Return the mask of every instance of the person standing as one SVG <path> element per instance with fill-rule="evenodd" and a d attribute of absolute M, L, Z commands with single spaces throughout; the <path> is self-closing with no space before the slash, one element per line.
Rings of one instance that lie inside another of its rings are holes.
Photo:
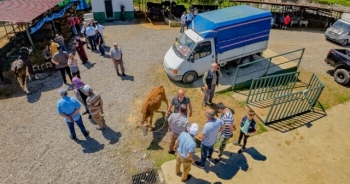
<path fill-rule="evenodd" d="M 214 117 L 216 112 L 212 109 L 207 109 L 205 115 L 206 115 L 207 121 L 203 128 L 202 134 L 200 135 L 201 143 L 201 147 L 200 145 L 201 151 L 201 159 L 202 160 L 194 162 L 196 163 L 194 164 L 200 168 L 204 168 L 205 166 L 206 158 L 211 159 L 212 154 L 214 150 L 213 151 L 213 147 L 217 139 L 217 135 L 220 128 L 223 124 L 221 120 Z"/>
<path fill-rule="evenodd" d="M 198 124 L 194 123 L 193 123 L 190 128 L 189 132 L 182 132 L 177 139 L 173 148 L 173 150 L 177 152 L 176 155 L 176 166 L 175 171 L 176 175 L 180 174 L 180 169 L 181 163 L 183 166 L 183 171 L 182 175 L 181 182 L 184 182 L 191 178 L 191 176 L 189 173 L 191 169 L 191 164 L 194 163 L 193 153 L 194 155 L 196 148 L 196 142 L 194 141 L 194 137 L 198 134 L 199 128 Z"/>
<path fill-rule="evenodd" d="M 100 24 L 96 21 L 95 24 L 96 24 L 96 28 L 94 29 L 97 29 L 101 35 L 101 37 L 103 42 L 102 46 L 103 45 L 105 48 L 106 46 L 105 40 L 103 35 L 103 31 L 105 27 L 106 26 L 104 26 Z"/>
<path fill-rule="evenodd" d="M 86 100 L 87 106 L 89 110 L 91 116 L 97 124 L 98 126 L 95 128 L 98 130 L 103 130 L 105 127 L 105 123 L 103 117 L 104 112 L 103 109 L 103 102 L 99 94 L 92 91 L 94 90 L 88 85 L 85 85 L 82 90 L 88 96 Z"/>
<path fill-rule="evenodd" d="M 279 18 L 280 23 L 279 21 L 280 27 L 282 30 L 284 28 L 284 24 L 285 18 L 283 13 Z"/>
<path fill-rule="evenodd" d="M 192 21 L 193 21 L 194 17 L 191 11 L 188 11 L 187 15 L 186 16 L 186 21 L 187 31 L 189 28 L 189 26 Z"/>
<path fill-rule="evenodd" d="M 65 84 L 67 83 L 66 76 L 65 72 L 66 73 L 67 73 L 71 81 L 72 79 L 72 77 L 70 69 L 68 65 L 68 62 L 69 56 L 67 52 L 63 51 L 59 48 L 58 47 L 59 51 L 54 54 L 51 61 L 57 66 L 55 67 L 59 69 L 62 76 L 62 78 Z"/>
<path fill-rule="evenodd" d="M 72 82 L 74 85 L 74 92 L 76 96 L 77 99 L 83 104 L 85 108 L 85 112 L 81 115 L 89 114 L 89 119 L 91 119 L 92 118 L 90 114 L 89 113 L 86 101 L 87 97 L 82 91 L 82 90 L 85 85 L 83 81 L 79 78 L 78 78 L 76 74 L 73 74 Z"/>
<path fill-rule="evenodd" d="M 84 46 L 84 44 L 87 42 L 83 42 L 80 38 L 77 37 L 75 41 L 75 47 L 78 54 L 82 62 L 82 64 L 84 64 L 88 62 L 88 58 L 85 51 Z"/>
<path fill-rule="evenodd" d="M 59 45 L 62 50 L 67 52 L 68 51 L 66 45 L 65 45 L 63 36 L 61 36 L 57 34 L 56 33 L 54 41 Z"/>
<path fill-rule="evenodd" d="M 180 33 L 183 33 L 184 31 L 184 29 L 186 25 L 186 12 L 184 11 L 180 19 L 181 19 L 181 24 Z"/>
<path fill-rule="evenodd" d="M 240 125 L 241 126 L 240 133 L 238 141 L 233 143 L 235 145 L 241 146 L 240 145 L 243 136 L 243 143 L 242 147 L 239 151 L 239 153 L 245 151 L 247 140 L 256 130 L 256 123 L 253 118 L 254 118 L 255 114 L 255 112 L 251 110 L 249 110 L 247 114 L 243 117 L 241 122 Z"/>
<path fill-rule="evenodd" d="M 74 25 L 76 29 L 78 35 L 81 31 L 79 18 L 75 15 L 73 13 L 72 17 L 73 15 Z"/>
<path fill-rule="evenodd" d="M 55 42 L 52 40 L 50 40 L 50 45 L 49 49 L 51 53 L 51 57 L 52 56 L 56 53 L 58 52 L 59 45 Z"/>
<path fill-rule="evenodd" d="M 212 100 L 214 96 L 216 86 L 219 84 L 219 78 L 223 77 L 222 76 L 222 72 L 221 74 L 220 68 L 217 63 L 213 63 L 211 66 L 211 69 L 205 72 L 203 77 L 203 81 L 205 94 L 203 102 L 203 104 L 204 108 L 207 104 L 207 103 L 211 104 L 213 103 Z"/>
<path fill-rule="evenodd" d="M 86 31 L 85 32 L 88 38 L 89 42 L 91 46 L 91 48 L 93 51 L 96 50 L 95 35 L 95 28 L 90 24 L 86 29 Z"/>
<path fill-rule="evenodd" d="M 113 47 L 110 51 L 111 58 L 118 76 L 120 76 L 120 75 L 119 71 L 118 66 L 120 66 L 122 73 L 123 76 L 127 76 L 125 75 L 125 71 L 123 63 L 123 56 L 122 51 L 120 47 L 119 48 L 117 43 L 115 43 L 114 42 Z"/>
<path fill-rule="evenodd" d="M 72 76 L 75 75 L 79 78 L 81 79 L 80 74 L 80 73 L 77 60 L 75 59 L 73 54 L 71 53 L 69 53 L 68 65 L 70 69 Z"/>
<path fill-rule="evenodd" d="M 187 108 L 185 104 L 181 104 L 179 107 L 178 112 L 176 113 L 171 114 L 169 118 L 168 119 L 168 132 L 170 132 L 170 140 L 168 153 L 170 154 L 174 154 L 173 148 L 176 140 L 181 133 L 185 131 L 188 132 L 190 127 L 190 125 L 189 121 L 185 115 Z"/>
<path fill-rule="evenodd" d="M 68 25 L 71 30 L 73 35 L 77 35 L 78 33 L 76 29 L 74 19 L 74 15 L 72 14 L 67 20 Z"/>
<path fill-rule="evenodd" d="M 51 62 L 51 60 L 52 56 L 48 45 L 45 45 L 43 50 L 42 53 L 43 57 L 45 58 L 45 62 Z"/>
<path fill-rule="evenodd" d="M 89 45 L 89 41 L 88 37 L 86 33 L 86 29 L 88 28 L 88 24 L 85 22 L 84 21 L 83 26 L 81 30 L 81 34 L 84 36 L 87 47 L 87 49 L 90 49 Z"/>
<path fill-rule="evenodd" d="M 287 29 L 287 27 L 289 24 L 291 19 L 290 18 L 289 14 L 287 14 L 287 15 L 284 19 L 284 27 L 283 25 L 282 29 Z"/>
<path fill-rule="evenodd" d="M 221 119 L 223 123 L 223 125 L 219 130 L 219 135 L 218 142 L 219 142 L 217 151 L 218 153 L 218 159 L 220 160 L 227 143 L 232 136 L 233 138 L 233 133 L 235 130 L 236 129 L 233 122 L 234 122 L 233 114 L 230 109 L 226 107 L 223 103 L 222 104 L 221 102 L 216 105 L 218 111 L 221 115 Z"/>
<path fill-rule="evenodd" d="M 76 99 L 67 95 L 68 92 L 67 89 L 60 89 L 59 92 L 62 98 L 57 103 L 57 110 L 58 114 L 65 118 L 71 135 L 70 136 L 71 139 L 76 140 L 76 135 L 74 127 L 74 122 L 78 125 L 81 131 L 85 137 L 89 136 L 89 132 L 86 130 L 79 112 L 81 106 Z"/>
<path fill-rule="evenodd" d="M 192 106 L 190 100 L 191 99 L 187 96 L 185 96 L 185 91 L 183 89 L 179 89 L 178 91 L 178 95 L 174 97 L 173 98 L 171 104 L 167 110 L 165 116 L 165 118 L 167 118 L 169 117 L 169 113 L 173 106 L 174 106 L 174 113 L 178 113 L 179 108 L 181 104 L 183 104 L 187 106 L 187 109 L 189 109 L 189 117 L 193 116 L 192 115 Z M 184 115 L 187 117 L 187 110 Z"/>
<path fill-rule="evenodd" d="M 104 48 L 103 43 L 102 35 L 100 34 L 98 29 L 96 29 L 95 32 L 95 40 L 100 52 L 100 56 L 104 56 L 105 52 Z"/>

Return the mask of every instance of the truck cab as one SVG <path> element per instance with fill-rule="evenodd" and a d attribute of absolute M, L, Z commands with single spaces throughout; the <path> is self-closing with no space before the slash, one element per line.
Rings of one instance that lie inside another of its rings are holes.
<path fill-rule="evenodd" d="M 173 46 L 169 49 L 164 58 L 164 67 L 167 73 L 170 78 L 176 81 L 182 81 L 186 83 L 190 83 L 194 81 L 198 76 L 204 75 L 211 63 L 215 62 L 215 46 L 213 38 L 205 39 L 199 35 L 191 29 L 184 32 L 176 41 Z"/>
<path fill-rule="evenodd" d="M 341 44 L 342 46 L 346 46 L 349 43 L 350 39 L 350 14 L 348 13 L 343 13 L 341 19 L 338 20 L 326 30 L 325 35 L 327 40 L 328 39 L 334 41 Z"/>

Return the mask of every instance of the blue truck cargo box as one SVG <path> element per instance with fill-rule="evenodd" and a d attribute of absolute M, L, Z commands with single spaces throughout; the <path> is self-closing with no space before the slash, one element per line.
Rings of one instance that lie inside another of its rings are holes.
<path fill-rule="evenodd" d="M 215 38 L 216 50 L 217 53 L 221 53 L 229 50 L 241 47 L 258 42 L 265 41 L 269 40 L 269 35 L 271 27 L 271 12 L 249 6 L 245 5 L 240 5 L 198 14 L 193 21 L 190 26 L 192 29 L 204 38 Z"/>

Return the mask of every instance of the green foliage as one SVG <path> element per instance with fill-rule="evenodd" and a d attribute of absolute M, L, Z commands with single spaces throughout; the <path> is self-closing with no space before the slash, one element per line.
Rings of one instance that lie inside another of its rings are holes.
<path fill-rule="evenodd" d="M 312 0 L 312 2 L 314 2 L 324 4 L 338 4 L 346 6 L 350 6 L 350 1 L 348 0 Z"/>

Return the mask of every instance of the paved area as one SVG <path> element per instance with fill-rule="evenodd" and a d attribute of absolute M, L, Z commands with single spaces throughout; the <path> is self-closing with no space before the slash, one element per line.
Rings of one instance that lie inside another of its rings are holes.
<path fill-rule="evenodd" d="M 349 135 L 350 127 L 349 122 L 350 116 L 348 109 L 350 102 L 336 106 L 327 112 L 328 116 L 313 122 L 307 125 L 285 133 L 270 129 L 270 131 L 248 139 L 247 147 L 247 151 L 242 154 L 238 154 L 239 147 L 230 143 L 227 147 L 221 162 L 216 164 L 207 162 L 205 169 L 200 169 L 193 165 L 190 173 L 194 176 L 185 183 L 192 184 L 216 184 L 220 183 L 224 184 L 241 183 L 264 183 L 268 184 L 273 183 L 347 183 L 350 178 L 350 159 L 348 156 L 350 149 Z M 175 160 L 163 163 L 162 168 L 166 184 L 175 184 L 182 183 L 179 176 L 175 176 Z M 196 159 L 199 160 L 201 153 L 196 153 Z M 217 158 L 217 154 L 215 152 L 212 157 Z M 310 114 L 310 116 L 316 116 L 316 114 Z"/>

